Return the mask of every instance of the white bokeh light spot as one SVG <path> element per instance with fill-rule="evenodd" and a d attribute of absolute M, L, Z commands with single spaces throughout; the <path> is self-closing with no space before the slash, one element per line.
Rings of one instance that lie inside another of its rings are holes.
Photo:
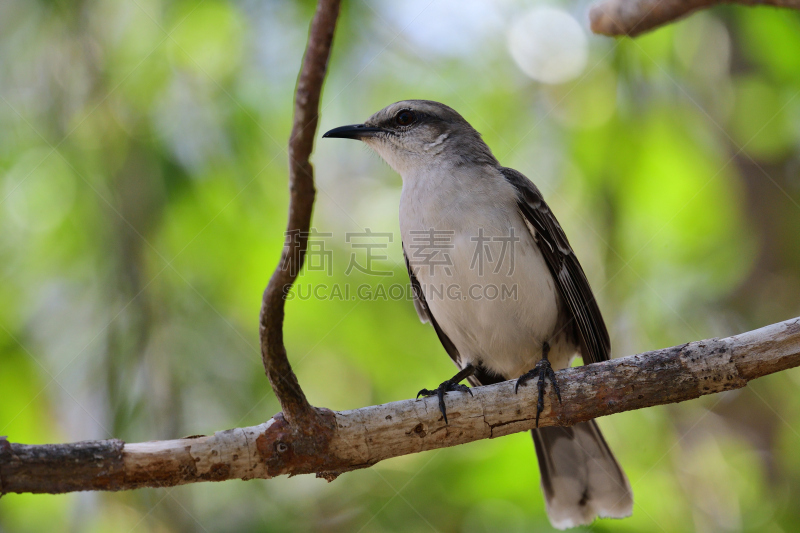
<path fill-rule="evenodd" d="M 508 48 L 514 60 L 523 72 L 535 80 L 550 84 L 564 83 L 577 77 L 586 66 L 588 53 L 588 43 L 587 38 L 578 21 L 566 12 L 551 7 L 539 7 L 530 11 L 512 24 L 508 34 Z"/>

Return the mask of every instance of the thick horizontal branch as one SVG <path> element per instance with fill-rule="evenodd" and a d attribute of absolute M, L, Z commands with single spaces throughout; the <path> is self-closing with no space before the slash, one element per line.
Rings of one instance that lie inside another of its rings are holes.
<path fill-rule="evenodd" d="M 695 11 L 721 3 L 751 5 L 765 5 L 800 9 L 800 0 L 603 0 L 591 7 L 590 14 L 591 29 L 594 33 L 612 36 L 618 36 L 625 35 L 634 36 L 674 21 Z"/>
<path fill-rule="evenodd" d="M 115 440 L 55 445 L 22 445 L 0 438 L 0 487 L 3 493 L 16 492 L 56 493 L 83 490 L 121 490 L 142 487 L 162 487 L 202 481 L 261 478 L 311 473 L 330 480 L 345 471 L 371 466 L 384 459 L 525 431 L 535 427 L 536 386 L 524 386 L 515 396 L 512 381 L 473 389 L 474 397 L 461 392 L 447 395 L 449 426 L 444 423 L 435 399 L 407 400 L 342 412 L 320 411 L 328 426 L 326 453 L 310 452 L 280 413 L 262 425 L 218 432 L 213 435 L 166 441 L 130 444 Z M 557 372 L 563 400 L 560 406 L 550 388 L 540 426 L 568 425 L 609 414 L 692 399 L 700 396 L 742 387 L 753 379 L 800 365 L 800 317 L 729 338 L 705 340 Z"/>

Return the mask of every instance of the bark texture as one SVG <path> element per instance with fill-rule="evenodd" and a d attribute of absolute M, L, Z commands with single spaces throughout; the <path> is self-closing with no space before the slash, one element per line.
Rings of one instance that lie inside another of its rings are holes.
<path fill-rule="evenodd" d="M 315 449 L 314 436 L 330 430 L 326 423 L 331 418 L 310 405 L 301 388 L 288 360 L 283 340 L 283 329 L 285 297 L 303 267 L 315 195 L 313 168 L 309 161 L 317 129 L 320 95 L 325 76 L 340 4 L 339 0 L 320 0 L 311 24 L 308 41 L 296 89 L 293 126 L 289 143 L 289 177 L 290 195 L 289 214 L 284 247 L 280 260 L 263 294 L 260 316 L 260 342 L 263 362 L 267 376 L 288 421 L 296 431 L 303 431 L 309 439 L 308 446 Z"/>
<path fill-rule="evenodd" d="M 317 436 L 324 444 L 321 451 L 309 451 L 304 435 L 298 434 L 280 413 L 262 425 L 217 432 L 213 435 L 165 441 L 129 444 L 116 440 L 35 446 L 19 444 L 0 437 L 0 487 L 2 493 L 19 492 L 56 493 L 82 490 L 122 490 L 143 487 L 163 487 L 202 481 L 261 478 L 313 473 L 330 481 L 344 471 L 368 467 L 389 458 L 525 431 L 535 427 L 536 386 L 528 384 L 514 394 L 514 380 L 473 389 L 474 397 L 462 392 L 447 394 L 449 426 L 444 423 L 435 397 L 418 400 L 407 400 L 342 412 L 322 411 L 332 429 Z M 560 406 L 550 386 L 539 426 L 568 425 L 609 414 L 687 400 L 714 393 L 744 387 L 750 380 L 800 365 L 800 317 L 732 337 L 704 340 L 557 372 L 563 401 Z"/>
<path fill-rule="evenodd" d="M 697 10 L 724 3 L 750 5 L 764 5 L 800 9 L 800 0 L 603 0 L 592 7 L 589 13 L 591 28 L 594 33 L 612 36 L 618 36 L 627 35 L 632 37 L 679 19 Z"/>

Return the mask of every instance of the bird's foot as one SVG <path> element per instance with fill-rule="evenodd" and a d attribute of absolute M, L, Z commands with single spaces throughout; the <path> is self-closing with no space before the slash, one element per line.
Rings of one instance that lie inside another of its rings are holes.
<path fill-rule="evenodd" d="M 519 377 L 515 385 L 515 394 L 517 393 L 519 386 L 538 376 L 537 387 L 538 385 L 538 395 L 536 419 L 536 425 L 538 428 L 539 417 L 544 408 L 544 400 L 545 378 L 548 378 L 552 384 L 560 404 L 561 402 L 560 389 L 554 372 L 550 363 L 546 357 L 538 362 L 534 368 Z"/>
<path fill-rule="evenodd" d="M 423 389 L 418 392 L 417 399 L 421 396 L 428 397 L 436 395 L 439 401 L 439 408 L 444 418 L 445 424 L 448 423 L 446 412 L 446 408 L 444 400 L 444 395 L 448 392 L 468 392 L 472 397 L 472 392 L 468 386 L 460 384 L 452 379 L 444 382 L 435 389 L 431 390 L 427 389 Z"/>

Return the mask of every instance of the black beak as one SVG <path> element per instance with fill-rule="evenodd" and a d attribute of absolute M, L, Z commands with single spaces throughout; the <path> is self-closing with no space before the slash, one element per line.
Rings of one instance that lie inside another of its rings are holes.
<path fill-rule="evenodd" d="M 381 128 L 373 127 L 362 124 L 356 124 L 354 125 L 350 125 L 338 127 L 328 131 L 323 136 L 323 138 L 337 138 L 358 139 L 376 134 L 385 130 Z"/>

